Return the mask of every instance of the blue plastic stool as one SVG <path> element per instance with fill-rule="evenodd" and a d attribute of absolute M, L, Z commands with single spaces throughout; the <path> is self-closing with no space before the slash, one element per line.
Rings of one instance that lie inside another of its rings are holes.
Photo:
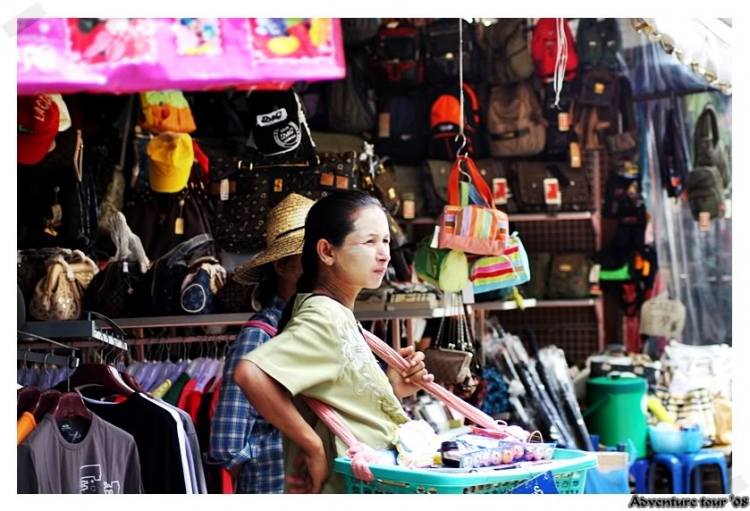
<path fill-rule="evenodd" d="M 648 470 L 648 493 L 651 494 L 655 493 L 655 487 L 657 467 L 659 465 L 665 466 L 670 470 L 672 478 L 672 487 L 670 493 L 677 494 L 683 494 L 685 489 L 684 484 L 684 474 L 683 465 L 678 456 L 670 454 L 654 454 L 651 460 L 651 464 Z"/>
<path fill-rule="evenodd" d="M 678 455 L 683 467 L 684 484 L 687 493 L 694 494 L 703 494 L 703 480 L 699 469 L 703 466 L 717 466 L 720 470 L 722 482 L 722 491 L 719 493 L 728 494 L 730 490 L 729 485 L 728 474 L 725 455 L 721 451 L 715 450 L 702 450 L 695 453 Z"/>
<path fill-rule="evenodd" d="M 643 494 L 647 493 L 647 482 L 649 465 L 649 461 L 646 457 L 635 461 L 630 468 L 630 473 L 635 481 L 635 493 L 639 494 Z"/>

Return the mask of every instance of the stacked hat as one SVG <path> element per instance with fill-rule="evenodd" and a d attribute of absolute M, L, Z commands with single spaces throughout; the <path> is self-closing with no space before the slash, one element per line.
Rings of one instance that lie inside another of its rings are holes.
<path fill-rule="evenodd" d="M 269 213 L 266 228 L 266 249 L 250 261 L 236 270 L 235 280 L 241 283 L 250 284 L 257 281 L 259 267 L 264 265 L 293 255 L 301 254 L 303 249 L 306 217 L 310 209 L 314 204 L 314 200 L 292 193 L 275 206 Z"/>
<path fill-rule="evenodd" d="M 191 137 L 183 133 L 164 133 L 150 140 L 147 147 L 147 152 L 150 160 L 149 179 L 152 190 L 159 193 L 175 193 L 184 189 L 187 185 L 194 160 L 194 151 Z"/>
<path fill-rule="evenodd" d="M 53 147 L 55 137 L 59 131 L 60 121 L 60 111 L 56 102 L 48 95 L 38 95 L 34 96 L 17 96 L 17 163 L 31 165 L 38 164 Z"/>
<path fill-rule="evenodd" d="M 290 89 L 286 91 L 256 91 L 251 93 L 248 100 L 248 105 L 253 125 L 252 134 L 257 149 L 263 154 L 269 156 L 279 155 L 293 151 L 300 145 L 302 138 L 299 111 L 299 105 L 294 90 Z"/>

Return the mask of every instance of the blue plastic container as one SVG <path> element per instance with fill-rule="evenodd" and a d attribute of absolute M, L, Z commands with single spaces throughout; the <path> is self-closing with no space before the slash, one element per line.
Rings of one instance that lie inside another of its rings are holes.
<path fill-rule="evenodd" d="M 649 429 L 649 437 L 653 451 L 657 453 L 668 454 L 684 454 L 697 452 L 701 449 L 705 441 L 705 437 L 701 429 L 673 431 L 667 430 L 661 430 L 651 426 Z"/>

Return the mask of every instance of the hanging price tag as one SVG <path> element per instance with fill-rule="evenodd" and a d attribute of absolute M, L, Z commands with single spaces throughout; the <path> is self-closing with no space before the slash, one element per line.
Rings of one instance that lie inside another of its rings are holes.
<path fill-rule="evenodd" d="M 543 183 L 544 185 L 545 203 L 548 205 L 554 205 L 559 206 L 562 204 L 561 193 L 558 180 L 554 178 L 546 178 Z"/>
<path fill-rule="evenodd" d="M 570 114 L 567 112 L 558 112 L 558 128 L 560 132 L 566 132 L 570 130 L 571 123 L 570 118 Z"/>
<path fill-rule="evenodd" d="M 390 138 L 390 113 L 381 113 L 378 118 L 378 134 L 379 138 Z"/>
<path fill-rule="evenodd" d="M 493 190 L 493 196 L 495 205 L 506 205 L 508 201 L 508 193 L 507 178 L 495 178 L 492 180 Z"/>
<path fill-rule="evenodd" d="M 403 200 L 403 209 L 402 211 L 404 219 L 415 219 L 415 200 Z"/>
<path fill-rule="evenodd" d="M 221 201 L 225 201 L 229 200 L 229 194 L 230 190 L 229 181 L 228 179 L 223 179 L 221 180 L 220 189 L 220 197 Z"/>
<path fill-rule="evenodd" d="M 569 148 L 570 160 L 570 164 L 571 168 L 579 168 L 582 166 L 581 153 L 580 146 L 578 142 L 571 142 Z"/>
<path fill-rule="evenodd" d="M 175 227 L 174 231 L 176 235 L 183 235 L 184 233 L 184 220 L 182 217 L 178 217 L 175 222 Z"/>
<path fill-rule="evenodd" d="M 699 229 L 702 231 L 706 231 L 710 230 L 711 220 L 709 212 L 700 212 L 699 217 Z"/>

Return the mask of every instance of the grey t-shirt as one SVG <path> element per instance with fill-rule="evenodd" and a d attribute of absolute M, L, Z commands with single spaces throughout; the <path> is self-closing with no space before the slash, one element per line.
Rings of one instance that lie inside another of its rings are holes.
<path fill-rule="evenodd" d="M 65 435 L 61 432 L 53 416 L 48 414 L 22 444 L 17 447 L 17 493 L 64 494 L 84 493 L 101 494 L 136 494 L 143 493 L 138 452 L 133 437 L 124 431 L 102 420 L 95 415 L 85 436 L 77 444 L 70 441 L 83 436 L 73 422 L 63 424 L 67 427 Z"/>

